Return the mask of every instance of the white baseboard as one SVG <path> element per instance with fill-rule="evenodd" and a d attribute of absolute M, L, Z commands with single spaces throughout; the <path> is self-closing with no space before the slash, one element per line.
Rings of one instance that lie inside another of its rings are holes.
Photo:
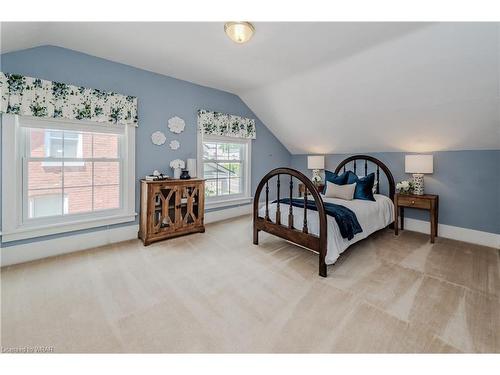
<path fill-rule="evenodd" d="M 134 224 L 126 226 L 61 237 L 5 247 L 0 248 L 0 262 L 1 266 L 6 266 L 74 252 L 132 239 L 137 238 L 138 226 Z M 252 213 L 252 204 L 243 205 L 215 211 L 209 211 L 205 213 L 205 223 L 211 223 L 228 219 Z"/>
<path fill-rule="evenodd" d="M 252 213 L 253 204 L 246 204 L 248 205 L 243 205 L 215 211 L 206 211 L 204 220 L 205 224 L 207 224 L 232 218 Z"/>
<path fill-rule="evenodd" d="M 500 248 L 500 235 L 498 234 L 486 232 L 470 229 L 447 225 L 439 224 L 438 227 L 438 236 L 485 246 L 492 247 L 498 249 Z M 426 221 L 409 218 L 404 218 L 405 229 L 428 234 L 430 233 L 430 224 Z"/>
<path fill-rule="evenodd" d="M 1 266 L 6 266 L 30 261 L 74 252 L 132 239 L 137 238 L 138 228 L 137 224 L 120 227 L 61 237 L 29 243 L 4 247 L 0 248 L 0 262 Z"/>
<path fill-rule="evenodd" d="M 0 261 L 1 267 L 74 252 L 132 239 L 137 238 L 138 224 L 126 226 L 63 237 L 18 245 L 0 248 Z M 438 236 L 500 249 L 500 235 L 496 234 L 441 224 L 438 226 Z M 209 211 L 205 213 L 205 223 L 212 223 L 252 213 L 252 204 L 249 204 L 216 211 Z M 429 222 L 405 217 L 405 228 L 414 231 L 429 234 L 430 230 Z"/>

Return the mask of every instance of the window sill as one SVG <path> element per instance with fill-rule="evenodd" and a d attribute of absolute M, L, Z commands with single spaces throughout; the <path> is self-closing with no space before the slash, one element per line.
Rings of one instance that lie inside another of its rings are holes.
<path fill-rule="evenodd" d="M 251 203 L 253 198 L 251 197 L 245 197 L 241 198 L 236 198 L 221 200 L 216 200 L 212 201 L 208 200 L 205 201 L 205 206 L 207 209 L 233 206 L 247 204 Z"/>
<path fill-rule="evenodd" d="M 106 217 L 96 218 L 92 218 L 84 220 L 72 221 L 66 223 L 62 223 L 38 226 L 30 226 L 20 227 L 14 230 L 7 232 L 2 232 L 2 242 L 8 242 L 44 236 L 69 232 L 74 231 L 99 227 L 116 224 L 135 221 L 136 213 L 129 214 L 120 214 Z"/>

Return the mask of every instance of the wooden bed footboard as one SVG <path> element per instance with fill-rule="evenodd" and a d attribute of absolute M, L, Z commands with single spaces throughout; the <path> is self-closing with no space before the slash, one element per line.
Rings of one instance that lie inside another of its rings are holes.
<path fill-rule="evenodd" d="M 319 254 L 319 275 L 323 277 L 327 277 L 327 267 L 325 261 L 327 250 L 327 221 L 323 201 L 318 191 L 309 178 L 302 173 L 294 169 L 288 168 L 276 168 L 264 176 L 257 187 L 254 198 L 253 207 L 253 244 L 258 245 L 258 239 L 259 231 L 264 231 L 295 243 L 315 251 Z M 294 207 L 303 211 L 303 219 L 302 223 L 295 223 L 293 214 L 294 208 L 291 201 L 293 197 L 294 183 L 294 178 L 298 180 L 305 185 L 304 204 L 304 208 Z M 313 196 L 319 217 L 319 236 L 314 234 L 309 233 L 307 218 L 307 191 Z M 276 190 L 277 194 L 276 213 L 275 217 L 271 218 L 269 214 L 269 180 L 276 176 Z M 290 204 L 280 203 L 282 183 L 288 184 L 288 198 L 290 198 Z M 265 186 L 265 217 L 259 217 L 259 206 L 261 193 Z M 284 210 L 288 210 L 288 221 L 287 225 L 281 225 L 281 211 L 282 205 Z"/>

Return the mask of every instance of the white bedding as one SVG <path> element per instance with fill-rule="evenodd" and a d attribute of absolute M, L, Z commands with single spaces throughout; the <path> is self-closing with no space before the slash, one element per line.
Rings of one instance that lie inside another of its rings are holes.
<path fill-rule="evenodd" d="M 394 206 L 392 201 L 386 196 L 378 194 L 374 194 L 376 202 L 356 199 L 349 201 L 336 198 L 325 198 L 323 195 L 323 201 L 341 205 L 353 211 L 356 215 L 362 231 L 354 236 L 350 241 L 341 237 L 339 228 L 335 220 L 332 216 L 327 215 L 327 247 L 326 264 L 333 264 L 342 252 L 354 243 L 365 238 L 374 232 L 383 228 L 390 224 L 394 219 Z M 308 231 L 319 236 L 319 216 L 317 211 L 311 210 L 307 210 Z M 296 227 L 300 230 L 303 220 L 303 208 L 293 207 L 294 222 Z M 281 203 L 281 225 L 288 225 L 289 205 Z M 269 203 L 269 214 L 272 221 L 275 222 L 276 212 L 276 203 Z M 265 217 L 265 206 L 259 210 L 259 216 Z"/>

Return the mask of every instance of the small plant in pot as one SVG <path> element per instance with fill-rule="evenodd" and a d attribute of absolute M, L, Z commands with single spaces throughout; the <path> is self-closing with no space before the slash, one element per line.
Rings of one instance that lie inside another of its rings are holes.
<path fill-rule="evenodd" d="M 396 186 L 398 193 L 403 194 L 411 194 L 413 191 L 414 185 L 412 181 L 404 180 L 402 181 L 397 183 Z"/>

